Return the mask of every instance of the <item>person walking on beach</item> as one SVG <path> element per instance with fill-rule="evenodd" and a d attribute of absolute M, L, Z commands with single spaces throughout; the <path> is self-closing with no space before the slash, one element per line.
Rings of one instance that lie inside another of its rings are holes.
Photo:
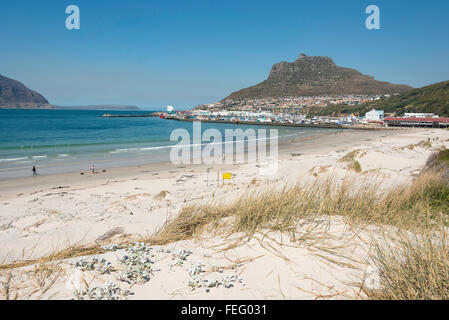
<path fill-rule="evenodd" d="M 37 176 L 38 174 L 37 175 L 37 170 L 35 166 L 32 167 L 33 176 Z"/>
<path fill-rule="evenodd" d="M 94 164 L 91 164 L 91 171 L 93 175 L 95 173 L 95 169 Z"/>

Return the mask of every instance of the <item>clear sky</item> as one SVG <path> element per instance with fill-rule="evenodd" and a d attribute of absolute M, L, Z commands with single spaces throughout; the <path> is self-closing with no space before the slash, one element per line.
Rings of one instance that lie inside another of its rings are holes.
<path fill-rule="evenodd" d="M 42 94 L 53 104 L 65 105 L 110 104 L 138 105 L 147 108 L 158 108 L 168 105 L 184 107 L 217 101 L 234 91 L 257 83 L 266 79 L 272 65 L 280 61 L 294 61 L 301 51 L 309 55 L 331 56 L 338 65 L 354 68 L 377 79 L 418 87 L 449 79 L 449 0 L 343 0 L 288 1 L 242 0 L 235 1 L 195 0 L 184 1 L 120 0 L 1 0 L 0 13 L 0 74 L 16 79 Z M 367 30 L 365 26 L 365 8 L 373 3 L 381 9 L 381 30 Z M 81 12 L 81 29 L 69 31 L 65 26 L 65 8 L 72 4 L 78 5 Z"/>

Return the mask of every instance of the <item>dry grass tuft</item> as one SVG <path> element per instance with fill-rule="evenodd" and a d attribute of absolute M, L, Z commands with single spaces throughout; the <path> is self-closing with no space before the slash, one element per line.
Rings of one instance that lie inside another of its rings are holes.
<path fill-rule="evenodd" d="M 257 178 L 253 178 L 250 182 L 249 186 L 250 185 L 254 185 L 257 184 L 257 180 L 258 182 Z"/>
<path fill-rule="evenodd" d="M 360 162 L 355 158 L 360 157 L 362 157 L 367 153 L 360 150 L 354 150 L 342 157 L 339 161 L 340 162 L 347 162 L 348 164 L 348 169 L 360 173 L 362 170 Z"/>
<path fill-rule="evenodd" d="M 191 239 L 196 235 L 202 232 L 205 226 L 215 221 L 216 222 L 226 217 L 223 211 L 218 208 L 204 206 L 204 210 L 198 211 L 193 205 L 182 209 L 178 216 L 173 220 L 166 223 L 156 235 L 150 238 L 150 242 L 155 245 L 163 245 L 172 242 Z"/>
<path fill-rule="evenodd" d="M 19 261 L 0 265 L 0 271 L 18 268 L 38 264 L 43 264 L 54 261 L 58 261 L 70 258 L 100 254 L 105 253 L 105 250 L 98 244 L 87 246 L 79 246 L 75 245 L 60 251 L 55 252 L 47 256 L 36 259 L 24 260 Z"/>
<path fill-rule="evenodd" d="M 444 148 L 440 150 L 431 154 L 426 163 L 426 167 L 425 170 L 428 171 L 432 171 L 437 172 L 443 175 L 444 178 L 449 181 L 449 149 Z"/>
<path fill-rule="evenodd" d="M 388 192 L 380 193 L 378 183 L 360 183 L 348 178 L 338 183 L 333 176 L 318 179 L 310 184 L 304 185 L 299 184 L 278 190 L 272 190 L 261 192 L 251 192 L 244 195 L 234 203 L 227 205 L 217 204 L 199 205 L 187 207 L 174 219 L 166 224 L 150 241 L 159 244 L 164 244 L 170 242 L 189 239 L 199 234 L 207 227 L 218 226 L 223 218 L 231 218 L 232 222 L 229 226 L 229 232 L 241 232 L 251 238 L 256 233 L 264 230 L 285 232 L 295 238 L 299 221 L 315 215 L 334 216 L 342 216 L 350 224 L 355 225 L 375 223 L 385 225 L 392 225 L 406 229 L 430 228 L 443 224 L 448 226 L 449 210 L 449 189 L 444 187 L 444 183 L 438 175 L 429 172 L 419 177 L 411 186 L 394 189 Z"/>
<path fill-rule="evenodd" d="M 362 172 L 361 163 L 360 165 L 359 161 L 355 160 L 353 161 L 348 165 L 348 169 L 352 170 L 358 173 Z"/>
<path fill-rule="evenodd" d="M 418 142 L 420 143 L 415 144 L 411 144 L 401 148 L 402 149 L 406 149 L 413 150 L 417 147 L 419 147 L 423 148 L 428 149 L 432 147 L 432 143 L 430 141 L 430 137 L 427 141 L 425 140 Z"/>
<path fill-rule="evenodd" d="M 449 150 L 443 149 L 432 154 L 427 161 L 425 169 L 419 178 L 403 195 L 408 201 L 406 207 L 411 214 L 416 219 L 426 220 L 431 228 L 425 228 L 411 234 L 402 231 L 400 240 L 388 242 L 392 244 L 386 247 L 378 245 L 372 258 L 379 273 L 380 290 L 364 290 L 370 299 L 419 300 L 444 300 L 449 299 L 449 250 L 447 220 L 449 213 Z"/>
<path fill-rule="evenodd" d="M 155 194 L 154 199 L 159 201 L 165 199 L 167 195 L 168 193 L 169 195 L 169 192 L 164 190 L 162 191 L 156 195 Z"/>
<path fill-rule="evenodd" d="M 447 231 L 442 231 L 438 234 L 429 232 L 419 235 L 412 236 L 404 235 L 399 243 L 386 249 L 378 246 L 373 260 L 379 272 L 381 290 L 364 290 L 370 299 L 395 300 L 445 300 L 449 299 L 449 248 L 447 240 Z"/>
<path fill-rule="evenodd" d="M 7 270 L 1 273 L 0 274 L 0 282 L 1 286 L 0 295 L 0 299 L 9 300 L 30 300 L 28 299 L 36 300 L 43 299 L 41 298 L 49 299 L 59 292 L 58 291 L 50 292 L 50 290 L 54 287 L 56 282 L 66 273 L 60 266 L 59 263 L 39 263 L 29 268 L 22 268 Z"/>
<path fill-rule="evenodd" d="M 364 155 L 361 150 L 357 149 L 350 152 L 344 156 L 338 161 L 341 162 L 351 162 L 356 159 L 356 157 L 360 156 L 360 157 Z"/>

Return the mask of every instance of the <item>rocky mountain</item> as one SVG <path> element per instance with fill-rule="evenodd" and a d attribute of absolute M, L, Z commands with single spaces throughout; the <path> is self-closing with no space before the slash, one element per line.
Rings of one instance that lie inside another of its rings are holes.
<path fill-rule="evenodd" d="M 337 95 L 344 94 L 371 95 L 401 93 L 412 89 L 411 86 L 394 84 L 387 82 L 375 80 L 372 76 L 365 75 L 353 69 L 337 66 L 330 57 L 308 56 L 301 53 L 297 60 L 293 62 L 281 62 L 274 65 L 271 70 L 268 79 L 256 85 L 233 93 L 223 100 L 235 100 L 253 98 L 270 97 L 299 96 Z"/>
<path fill-rule="evenodd" d="M 48 109 L 52 108 L 48 101 L 41 95 L 35 91 L 31 90 L 21 83 L 15 80 L 0 75 L 0 108 L 12 108 L 35 109 Z"/>

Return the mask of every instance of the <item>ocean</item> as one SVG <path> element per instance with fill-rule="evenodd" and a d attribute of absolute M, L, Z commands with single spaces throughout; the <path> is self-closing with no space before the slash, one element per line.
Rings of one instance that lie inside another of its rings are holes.
<path fill-rule="evenodd" d="M 174 129 L 185 129 L 192 135 L 193 123 L 155 118 L 105 118 L 101 117 L 107 111 L 55 110 L 0 110 L 0 179 L 5 179 L 31 176 L 31 166 L 37 166 L 38 172 L 43 175 L 48 174 L 81 171 L 88 171 L 91 164 L 95 164 L 96 169 L 168 161 L 171 148 L 178 142 L 170 141 L 170 135 Z M 278 130 L 279 140 L 309 136 L 328 129 L 281 127 L 274 127 Z M 243 130 L 250 129 L 275 128 L 267 126 L 259 126 L 224 124 L 202 123 L 202 131 L 211 128 L 216 128 L 224 135 L 224 130 L 238 127 Z M 114 111 L 113 114 L 143 114 L 149 111 Z"/>

